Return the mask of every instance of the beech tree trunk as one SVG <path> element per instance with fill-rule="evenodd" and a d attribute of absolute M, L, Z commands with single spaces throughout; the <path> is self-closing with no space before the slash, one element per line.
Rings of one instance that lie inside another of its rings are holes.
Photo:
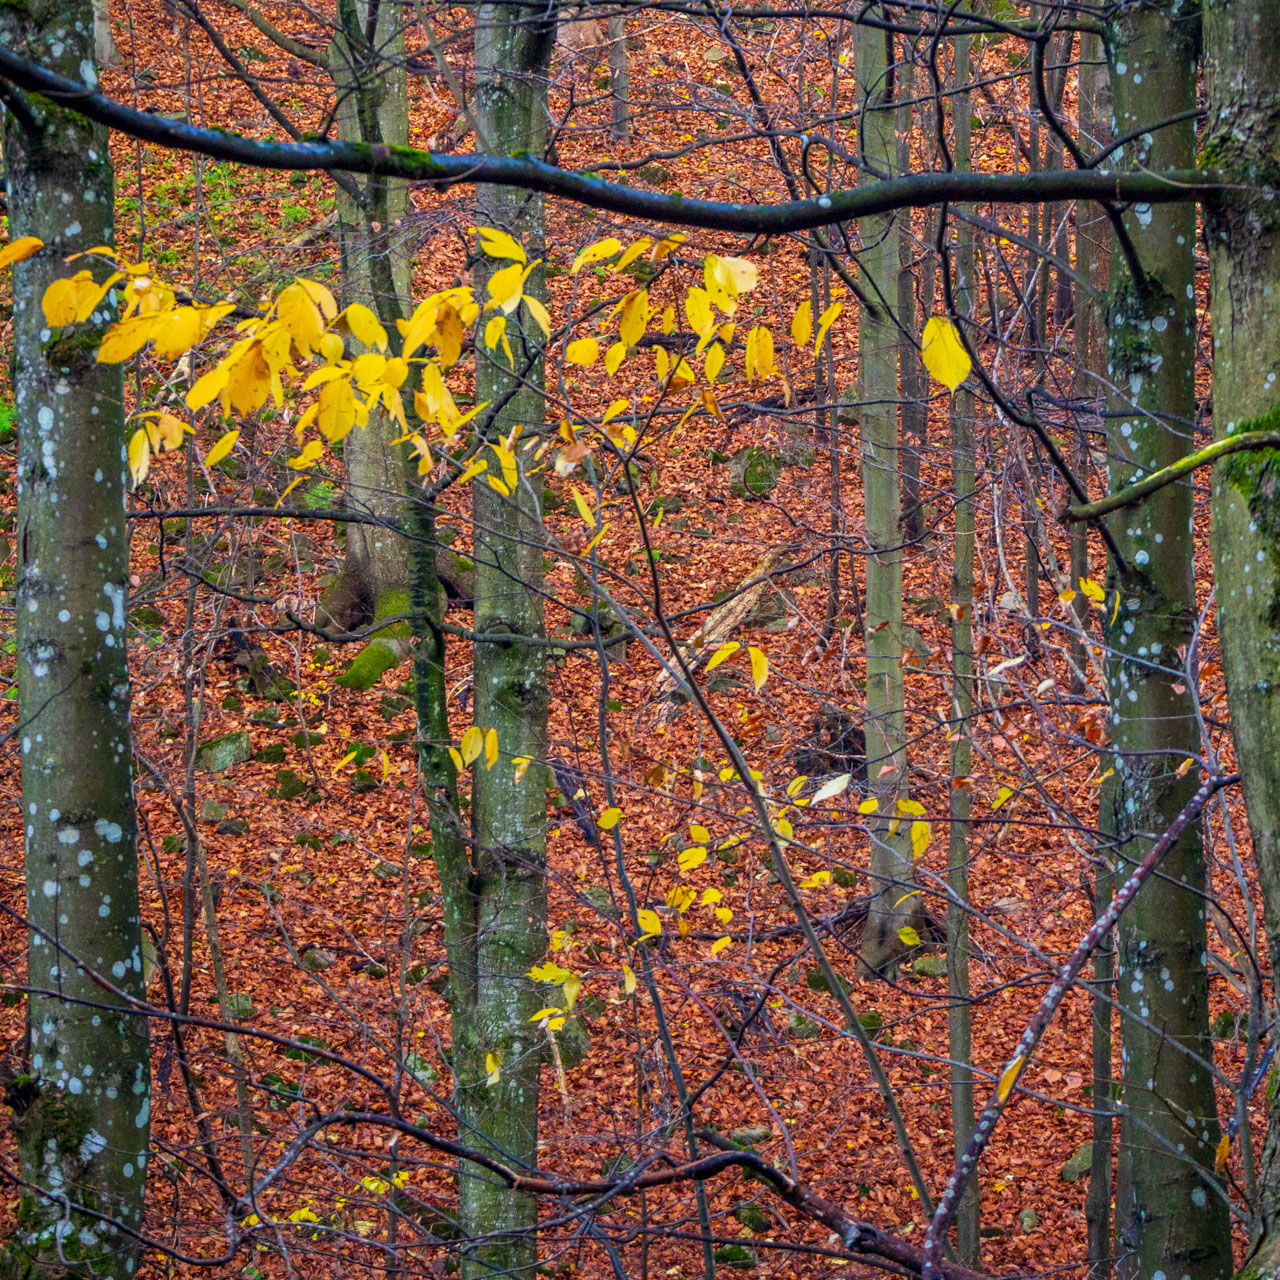
<path fill-rule="evenodd" d="M 6 1101 L 13 1109 L 22 1178 L 17 1227 L 0 1256 L 0 1273 L 13 1280 L 55 1276 L 129 1280 L 139 1264 L 140 1247 L 119 1228 L 141 1229 L 148 1152 L 150 1093 L 147 1024 L 90 978 L 86 966 L 132 997 L 143 994 L 126 646 L 128 589 L 121 366 L 96 363 L 97 342 L 115 307 L 105 302 L 88 324 L 49 331 L 40 303 L 48 284 L 85 266 L 66 257 L 114 241 L 113 175 L 105 131 L 49 100 L 15 93 L 3 120 L 10 237 L 39 236 L 47 247 L 14 269 L 14 384 L 19 428 L 16 614 L 30 987 L 23 1072 L 6 1080 Z M 35 61 L 96 88 L 93 9 L 88 0 L 20 0 L 0 12 L 0 39 Z"/>
<path fill-rule="evenodd" d="M 873 315 L 864 307 L 859 323 L 858 417 L 860 422 L 866 539 L 872 551 L 866 558 L 865 640 L 867 672 L 865 727 L 869 794 L 878 800 L 878 813 L 868 818 L 872 899 L 865 925 L 860 960 L 865 971 L 891 976 L 907 948 L 898 931 L 920 918 L 920 896 L 911 893 L 913 876 L 908 823 L 895 823 L 897 801 L 905 795 L 906 778 L 903 644 L 898 341 L 894 319 L 881 304 Z M 858 24 L 855 33 L 855 72 L 860 110 L 860 141 L 868 163 L 881 173 L 894 173 L 897 154 L 895 115 L 888 73 L 889 41 L 885 31 Z M 900 231 L 894 214 L 861 219 L 862 266 L 873 299 L 896 300 Z"/>
<path fill-rule="evenodd" d="M 523 471 L 527 454 L 517 445 L 520 475 L 509 498 L 483 483 L 473 485 L 475 588 L 475 724 L 498 732 L 499 758 L 490 770 L 478 761 L 473 771 L 470 892 L 474 929 L 470 945 L 471 986 L 453 1008 L 454 1064 L 461 1136 L 470 1144 L 490 1150 L 508 1164 L 531 1167 L 536 1163 L 540 1070 L 546 1039 L 529 1019 L 546 1002 L 526 973 L 545 954 L 546 938 L 545 758 L 548 698 L 543 647 L 510 640 L 485 641 L 485 634 L 543 637 L 541 477 Z M 543 155 L 546 142 L 546 83 L 555 34 L 555 11 L 488 3 L 477 10 L 475 44 L 477 130 L 499 154 Z M 467 1239 L 489 1238 L 463 1252 L 463 1276 L 529 1277 L 537 1264 L 535 1202 L 464 1166 L 460 1180 L 461 1214 Z M 506 324 L 515 364 L 509 363 L 503 348 L 477 350 L 476 399 L 501 406 L 487 428 L 489 440 L 505 439 L 516 427 L 541 428 L 544 416 L 544 365 L 541 332 L 521 307 Z M 512 188 L 477 187 L 476 225 L 506 230 L 523 244 L 531 262 L 543 256 L 544 198 Z M 509 264 L 478 255 L 471 280 L 481 301 L 492 273 Z M 538 266 L 526 281 L 525 292 L 545 299 L 545 277 Z M 497 1081 L 489 1084 L 486 1059 L 492 1053 L 501 1063 Z M 518 782 L 511 762 L 519 756 L 534 762 Z"/>
<path fill-rule="evenodd" d="M 1207 1181 L 1219 1135 L 1209 1041 L 1205 865 L 1198 823 L 1167 854 L 1160 873 L 1145 885 L 1118 924 L 1116 994 L 1122 1011 L 1123 1111 L 1116 1207 L 1118 1275 L 1151 1276 L 1158 1270 L 1193 1280 L 1219 1280 L 1232 1266 L 1227 1205 Z M 1195 619 L 1191 483 L 1166 486 L 1111 518 L 1110 530 L 1124 560 L 1110 564 L 1106 619 L 1114 792 L 1112 797 L 1117 876 L 1125 880 L 1199 787 L 1199 771 L 1180 767 L 1201 754 L 1199 728 L 1182 661 Z M 1123 218 L 1145 276 L 1135 280 L 1122 253 L 1114 252 L 1108 307 L 1108 370 L 1113 391 L 1108 419 L 1111 491 L 1193 452 L 1195 401 L 1194 207 L 1190 205 L 1135 208 Z M 1195 108 L 1197 19 L 1176 0 L 1122 6 L 1114 12 L 1106 33 L 1117 137 Z M 1192 165 L 1196 149 L 1192 120 L 1143 132 L 1119 153 L 1117 166 L 1158 170 Z"/>
<path fill-rule="evenodd" d="M 1280 425 L 1280 350 L 1272 338 L 1280 324 L 1280 214 L 1273 197 L 1280 173 L 1280 30 L 1268 0 L 1212 0 L 1204 6 L 1205 74 L 1210 109 L 1201 159 L 1222 171 L 1229 186 L 1205 216 L 1212 277 L 1211 307 L 1214 339 L 1214 437 Z M 1215 465 L 1213 480 L 1213 544 L 1219 627 L 1232 727 L 1265 910 L 1266 928 L 1273 973 L 1280 973 L 1280 699 L 1280 503 L 1276 500 L 1280 450 L 1236 454 Z M 1280 1098 L 1269 1091 L 1269 1122 L 1261 1169 L 1257 1248 L 1241 1275 L 1270 1276 L 1280 1271 Z"/>
<path fill-rule="evenodd" d="M 356 427 L 343 441 L 343 461 L 348 503 L 380 518 L 386 523 L 347 525 L 346 556 L 339 579 L 325 596 L 324 610 L 337 624 L 347 627 L 407 612 L 409 576 L 403 533 L 407 496 L 402 447 L 392 445 L 403 430 L 386 412 L 374 411 L 366 427 Z M 341 0 L 337 13 L 338 32 L 326 53 L 336 96 L 336 117 L 340 139 L 371 145 L 408 145 L 409 126 L 403 7 L 374 0 Z M 359 200 L 336 188 L 343 307 L 357 302 L 373 310 L 394 340 L 396 318 L 409 315 L 411 259 L 404 220 L 411 209 L 408 186 L 404 181 L 379 177 L 356 177 Z M 406 626 L 383 632 L 356 660 L 345 679 L 357 688 L 367 688 L 405 655 Z M 374 38 L 371 44 L 366 36 L 373 4 Z"/>

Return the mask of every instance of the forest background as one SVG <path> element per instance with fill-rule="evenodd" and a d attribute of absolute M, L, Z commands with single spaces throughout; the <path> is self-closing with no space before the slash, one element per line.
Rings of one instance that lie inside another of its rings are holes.
<path fill-rule="evenodd" d="M 30 1 L 3 15 L 13 406 L 4 425 L 10 814 L 3 862 L 9 1274 L 322 1274 L 853 1275 L 872 1267 L 931 1274 L 954 1218 L 953 1276 L 1088 1268 L 1092 1275 L 1268 1273 L 1276 1245 L 1269 937 L 1277 936 L 1270 701 L 1275 359 L 1267 353 L 1276 36 L 1253 37 L 1266 6 L 1149 6 L 871 5 L 848 11 L 658 3 L 545 11 L 517 4 L 159 4 L 103 13 Z"/>

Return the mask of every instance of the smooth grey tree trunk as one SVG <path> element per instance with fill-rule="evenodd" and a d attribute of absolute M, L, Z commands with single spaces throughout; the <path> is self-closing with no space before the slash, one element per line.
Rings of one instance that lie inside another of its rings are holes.
<path fill-rule="evenodd" d="M 1117 1275 L 1150 1277 L 1158 1270 L 1192 1280 L 1217 1280 L 1231 1269 L 1227 1207 L 1208 1182 L 1219 1134 L 1208 1023 L 1205 904 L 1207 878 L 1199 825 L 1177 843 L 1122 917 L 1117 932 L 1117 997 L 1122 1013 L 1123 1110 L 1116 1203 Z M 1191 484 L 1170 485 L 1111 517 L 1110 529 L 1123 561 L 1110 564 L 1105 628 L 1115 787 L 1112 801 L 1118 877 L 1126 879 L 1200 785 L 1198 771 L 1179 767 L 1200 754 L 1199 727 L 1182 660 L 1196 619 Z M 1188 204 L 1136 209 L 1124 216 L 1146 279 L 1134 279 L 1122 254 L 1114 252 L 1108 305 L 1109 487 L 1113 491 L 1194 451 L 1195 388 L 1194 207 Z M 1176 0 L 1120 6 L 1107 27 L 1116 136 L 1194 109 L 1198 21 Z M 1189 120 L 1146 132 L 1119 152 L 1117 167 L 1161 170 L 1194 164 L 1194 124 Z"/>
<path fill-rule="evenodd" d="M 1214 436 L 1280 427 L 1280 350 L 1273 338 L 1280 329 L 1280 214 L 1273 194 L 1280 179 L 1280 25 L 1268 0 L 1212 0 L 1204 6 L 1205 76 L 1210 110 L 1201 160 L 1220 169 L 1230 185 L 1206 217 L 1206 237 L 1210 254 L 1214 348 Z M 1213 468 L 1213 545 L 1219 628 L 1238 766 L 1242 774 L 1251 838 L 1264 900 L 1267 936 L 1273 973 L 1280 972 L 1280 505 L 1277 500 L 1280 450 L 1237 454 Z M 1240 1274 L 1255 1277 L 1280 1274 L 1280 1098 L 1270 1093 L 1268 1132 L 1262 1160 L 1257 1249 Z"/>
<path fill-rule="evenodd" d="M 867 675 L 865 728 L 869 794 L 878 800 L 878 813 L 868 818 L 872 900 L 865 924 L 860 959 L 863 971 L 891 976 L 907 948 L 898 931 L 920 919 L 920 895 L 912 893 L 913 872 L 908 822 L 902 822 L 895 806 L 906 790 L 903 648 L 898 342 L 895 320 L 882 305 L 874 315 L 864 308 L 859 323 L 858 417 L 860 422 L 866 539 L 872 551 L 866 558 L 865 638 Z M 860 111 L 860 141 L 867 162 L 882 174 L 894 173 L 897 155 L 895 114 L 890 87 L 885 31 L 859 24 L 855 32 L 855 73 Z M 863 249 L 861 265 L 874 299 L 896 300 L 900 233 L 894 214 L 861 219 L 859 230 Z"/>
<path fill-rule="evenodd" d="M 952 582 L 952 623 L 954 744 L 951 764 L 953 781 L 968 780 L 972 762 L 971 732 L 974 694 L 973 616 L 976 501 L 974 422 L 977 399 L 963 385 L 953 394 L 950 414 L 955 537 Z M 947 948 L 953 1144 L 957 1157 L 965 1150 L 975 1128 L 968 908 L 969 886 L 971 791 L 967 785 L 950 787 L 950 821 L 948 841 L 948 886 L 952 895 L 947 914 Z M 969 80 L 971 38 L 963 35 L 955 44 L 954 152 L 957 170 L 968 171 L 972 164 Z M 972 1178 L 955 1213 L 957 1259 L 977 1270 L 981 1262 L 979 1179 Z M 954 258 L 956 274 L 955 296 L 957 309 L 962 316 L 972 315 L 976 285 L 972 230 L 960 221 Z"/>
<path fill-rule="evenodd" d="M 343 627 L 407 613 L 409 574 L 403 531 L 408 501 L 402 447 L 394 444 L 404 431 L 387 412 L 376 410 L 365 427 L 353 429 L 343 443 L 344 476 L 349 504 L 381 518 L 384 524 L 347 526 L 345 559 L 340 576 L 324 599 L 325 612 Z M 337 11 L 337 32 L 326 53 L 337 101 L 336 118 L 340 139 L 371 145 L 407 146 L 410 137 L 403 7 L 374 0 L 342 0 Z M 407 316 L 410 310 L 409 189 L 405 181 L 371 176 L 355 179 L 359 200 L 339 187 L 336 191 L 341 269 L 341 305 L 361 304 L 375 312 L 395 344 L 395 318 Z M 356 687 L 366 687 L 406 655 L 407 627 L 397 626 L 382 631 L 356 659 L 343 679 Z M 366 40 L 370 17 L 374 18 L 374 41 Z"/>
<path fill-rule="evenodd" d="M 121 367 L 96 363 L 96 345 L 115 308 L 106 301 L 88 324 L 49 331 L 40 303 L 48 284 L 85 267 L 64 258 L 114 240 L 113 175 L 105 131 L 47 100 L 16 95 L 4 118 L 10 237 L 38 236 L 47 247 L 14 269 L 14 382 L 19 428 L 16 616 L 30 984 L 24 1071 L 6 1081 L 24 1180 L 16 1229 L 0 1256 L 0 1273 L 14 1280 L 52 1276 L 129 1278 L 139 1264 L 139 1246 L 116 1226 L 141 1229 L 149 1134 L 150 1088 L 147 1024 L 119 998 L 90 979 L 83 964 L 131 996 L 143 995 L 126 645 L 128 581 Z M 8 46 L 64 75 L 95 85 L 92 5 L 86 0 L 23 0 L 0 11 L 0 35 Z"/>
<path fill-rule="evenodd" d="M 453 1007 L 455 1074 L 462 1137 L 514 1165 L 536 1164 L 540 1068 L 547 1044 L 529 1018 L 545 1001 L 525 974 L 544 955 L 546 944 L 545 758 L 548 697 L 543 648 L 507 640 L 486 642 L 486 632 L 537 638 L 544 636 L 542 596 L 544 536 L 541 520 L 541 477 L 524 473 L 525 453 L 517 447 L 521 475 L 510 498 L 481 482 L 473 485 L 475 588 L 475 724 L 498 734 L 499 758 L 493 769 L 474 768 L 470 891 L 474 913 L 473 984 L 464 1007 Z M 478 132 L 499 155 L 526 152 L 541 157 L 545 149 L 547 76 L 555 34 L 555 12 L 534 6 L 482 5 L 476 14 L 474 106 Z M 537 1260 L 535 1202 L 463 1167 L 460 1185 L 462 1220 L 467 1237 L 491 1236 L 483 1245 L 464 1252 L 463 1276 L 531 1276 Z M 507 319 L 514 370 L 501 347 L 477 350 L 476 399 L 502 405 L 488 430 L 489 439 L 503 438 L 516 427 L 540 431 L 545 417 L 543 334 L 522 308 Z M 531 262 L 543 256 L 544 212 L 542 195 L 487 185 L 476 189 L 476 225 L 504 229 L 523 244 Z M 478 255 L 471 282 L 482 300 L 491 274 L 510 264 Z M 525 284 L 526 293 L 545 299 L 544 271 L 538 266 Z M 485 1059 L 491 1052 L 502 1060 L 500 1079 L 486 1083 Z M 518 783 L 511 762 L 518 756 L 534 761 Z"/>

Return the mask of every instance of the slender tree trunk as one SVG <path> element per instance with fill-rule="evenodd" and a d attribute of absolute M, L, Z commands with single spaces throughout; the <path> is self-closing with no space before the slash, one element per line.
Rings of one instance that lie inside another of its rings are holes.
<path fill-rule="evenodd" d="M 881 305 L 873 316 L 865 307 L 860 318 L 858 393 L 866 535 L 871 551 L 866 560 L 865 636 L 867 675 L 865 726 L 869 793 L 878 800 L 878 813 L 869 819 L 872 902 L 866 920 L 860 958 L 864 971 L 891 975 L 907 948 L 898 931 L 920 919 L 920 894 L 912 894 L 913 873 L 908 824 L 899 821 L 896 805 L 906 786 L 903 644 L 898 357 L 897 331 L 893 318 Z M 895 114 L 889 89 L 887 33 L 860 24 L 855 31 L 855 73 L 861 110 L 860 139 L 867 160 L 878 172 L 893 173 L 897 154 Z M 894 214 L 861 220 L 862 267 L 874 299 L 896 299 L 900 232 Z"/>
<path fill-rule="evenodd" d="M 393 444 L 403 430 L 389 414 L 375 410 L 364 428 L 357 427 L 343 441 L 343 461 L 348 503 L 381 518 L 386 524 L 346 526 L 346 556 L 339 579 L 325 595 L 324 610 L 339 625 L 350 626 L 407 612 L 409 574 L 403 534 L 407 497 L 402 449 Z M 340 139 L 371 145 L 407 145 L 409 137 L 408 102 L 403 9 L 379 0 L 341 0 L 337 13 L 338 32 L 327 53 L 336 99 L 336 118 Z M 368 176 L 357 181 L 358 200 L 340 188 L 336 189 L 343 306 L 358 303 L 372 309 L 394 339 L 396 318 L 409 315 L 411 262 L 404 219 L 411 209 L 407 184 L 400 180 Z M 406 655 L 407 627 L 392 627 L 379 634 L 357 658 L 342 680 L 356 688 L 367 688 Z M 373 43 L 366 39 L 371 15 L 375 22 Z M 363 349 L 351 338 L 356 353 Z"/>
<path fill-rule="evenodd" d="M 1206 213 L 1206 235 L 1211 257 L 1214 346 L 1214 436 L 1280 426 L 1280 349 L 1270 337 L 1280 330 L 1280 218 L 1272 193 L 1280 176 L 1280 25 L 1268 0 L 1211 0 L 1203 10 L 1209 107 L 1203 158 L 1222 171 L 1229 185 L 1217 205 Z M 1214 563 L 1221 640 L 1232 726 L 1263 898 L 1273 974 L 1280 971 L 1280 679 L 1280 506 L 1276 498 L 1280 450 L 1237 454 L 1215 466 L 1213 482 Z M 1268 1131 L 1261 1164 L 1258 1245 L 1243 1275 L 1272 1276 L 1280 1269 L 1280 1097 L 1270 1094 Z"/>
<path fill-rule="evenodd" d="M 547 690 L 543 648 L 507 641 L 485 642 L 485 632 L 540 638 L 545 633 L 541 598 L 544 538 L 541 522 L 541 477 L 523 473 L 525 454 L 517 445 L 522 471 L 510 498 L 481 483 L 473 486 L 475 585 L 475 723 L 498 734 L 499 758 L 493 769 L 474 769 L 471 891 L 475 901 L 475 980 L 469 1009 L 453 1009 L 455 1066 L 461 1129 L 467 1141 L 498 1151 L 505 1162 L 532 1167 L 536 1162 L 539 1080 L 544 1042 L 528 1019 L 543 1001 L 525 974 L 545 954 L 545 781 Z M 477 10 L 475 45 L 477 126 L 499 154 L 544 154 L 547 72 L 555 34 L 555 11 L 485 4 Z M 496 1232 L 494 1239 L 464 1255 L 464 1276 L 531 1276 L 536 1262 L 536 1202 L 463 1170 L 460 1187 L 463 1224 L 469 1238 Z M 477 399 L 503 405 L 489 429 L 489 439 L 504 438 L 519 427 L 540 428 L 545 415 L 542 334 L 522 310 L 508 318 L 514 368 L 502 348 L 477 351 Z M 522 242 L 532 263 L 543 254 L 544 217 L 542 196 L 504 187 L 479 187 L 476 194 L 476 224 L 503 229 Z M 493 271 L 507 265 L 479 256 L 471 279 L 481 301 Z M 545 298 L 543 269 L 536 267 L 526 283 L 525 292 Z M 501 1059 L 500 1077 L 490 1086 L 484 1066 L 489 1053 Z M 534 761 L 520 782 L 515 781 L 512 760 L 520 756 Z"/>
<path fill-rule="evenodd" d="M 917 322 L 915 290 L 917 267 L 910 229 L 910 213 L 903 213 L 903 233 L 899 237 L 899 266 L 896 292 L 901 393 L 902 479 L 902 540 L 916 540 L 923 534 L 924 523 L 920 487 L 920 463 L 927 432 L 927 381 L 919 351 L 921 325 Z M 914 115 L 913 97 L 915 64 L 907 60 L 900 71 L 897 87 L 904 102 L 897 109 L 897 173 L 911 172 L 911 137 Z"/>
<path fill-rule="evenodd" d="M 1232 1265 L 1226 1204 L 1205 1181 L 1204 1169 L 1212 1170 L 1218 1131 L 1209 1037 L 1204 896 L 1208 884 L 1198 824 L 1183 836 L 1122 918 L 1117 931 L 1117 996 L 1122 1012 L 1124 1110 L 1119 1158 L 1121 1192 L 1116 1197 L 1119 1275 L 1150 1276 L 1158 1269 L 1194 1280 L 1218 1280 Z M 1109 522 L 1124 562 L 1110 565 L 1106 634 L 1115 786 L 1114 817 L 1118 874 L 1125 879 L 1199 786 L 1198 772 L 1179 767 L 1199 754 L 1199 727 L 1181 663 L 1195 618 L 1191 484 L 1169 485 Z M 1124 218 L 1146 277 L 1134 280 L 1121 253 L 1113 255 L 1108 311 L 1110 403 L 1109 482 L 1112 491 L 1191 452 L 1195 394 L 1194 208 L 1188 204 L 1136 209 Z M 1124 6 L 1113 13 L 1107 36 L 1117 134 L 1194 108 L 1198 19 L 1171 1 Z M 1121 168 L 1176 169 L 1194 163 L 1194 125 L 1188 120 L 1143 134 L 1119 154 Z"/>
<path fill-rule="evenodd" d="M 608 63 L 611 93 L 611 136 L 614 141 L 625 142 L 630 135 L 630 110 L 629 77 L 626 43 L 626 13 L 620 10 L 608 17 L 608 36 L 609 42 Z"/>
<path fill-rule="evenodd" d="M 970 1000 L 968 908 L 969 886 L 969 825 L 972 799 L 968 781 L 972 761 L 971 730 L 973 703 L 973 610 L 975 539 L 975 461 L 974 432 L 975 396 L 963 386 L 953 395 L 950 414 L 955 538 L 952 589 L 953 712 L 955 716 L 948 849 L 948 884 L 952 897 L 947 914 L 947 943 L 953 1144 L 957 1157 L 965 1150 L 976 1125 L 972 1063 L 972 1014 Z M 972 166 L 969 83 L 971 37 L 957 37 L 955 49 L 954 147 L 956 168 L 965 172 Z M 971 1178 L 955 1214 L 957 1259 L 976 1270 L 980 1268 L 980 1191 L 977 1178 Z M 974 310 L 975 275 L 972 230 L 960 221 L 955 252 L 957 310 L 965 317 Z"/>
<path fill-rule="evenodd" d="M 24 1072 L 6 1081 L 23 1179 L 17 1227 L 0 1259 L 5 1277 L 131 1277 L 141 1259 L 137 1243 L 117 1228 L 141 1229 L 149 1134 L 150 1084 L 147 1023 L 88 977 L 81 963 L 134 997 L 143 993 L 126 645 L 127 563 L 121 367 L 96 363 L 96 346 L 113 307 L 104 303 L 89 324 L 49 332 L 40 304 L 47 285 L 84 267 L 65 258 L 114 241 L 113 175 L 105 131 L 46 99 L 17 95 L 7 101 L 4 134 L 10 236 L 39 236 L 47 247 L 14 270 L 14 382 L 19 426 L 17 640 L 30 983 Z M 5 43 L 44 65 L 95 86 L 92 7 L 87 0 L 27 0 L 5 6 L 0 24 Z"/>

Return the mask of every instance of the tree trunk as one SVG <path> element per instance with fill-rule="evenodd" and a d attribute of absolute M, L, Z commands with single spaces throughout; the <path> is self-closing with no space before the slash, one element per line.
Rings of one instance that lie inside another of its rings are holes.
<path fill-rule="evenodd" d="M 629 76 L 626 43 L 626 12 L 621 10 L 608 18 L 608 32 L 609 42 L 608 63 L 611 92 L 611 138 L 617 142 L 627 142 L 630 132 L 630 109 Z"/>
<path fill-rule="evenodd" d="M 1271 337 L 1280 325 L 1280 217 L 1272 194 L 1280 176 L 1280 112 L 1276 104 L 1280 79 L 1280 28 L 1268 0 L 1212 0 L 1204 9 L 1206 72 L 1209 108 L 1203 159 L 1222 171 L 1228 185 L 1218 203 L 1206 213 L 1206 235 L 1211 257 L 1214 346 L 1214 436 L 1280 426 L 1280 351 Z M 1280 971 L 1280 676 L 1280 509 L 1276 496 L 1280 450 L 1236 454 L 1215 467 L 1213 486 L 1213 542 L 1219 625 L 1232 726 L 1263 898 L 1273 974 Z M 1280 1269 L 1280 1097 L 1272 1097 L 1261 1173 L 1260 1236 L 1254 1256 L 1242 1274 L 1273 1275 Z"/>
<path fill-rule="evenodd" d="M 16 1230 L 0 1259 L 4 1276 L 131 1277 L 141 1260 L 139 1246 L 117 1228 L 141 1229 L 149 1131 L 150 1085 L 147 1023 L 88 977 L 80 961 L 133 997 L 143 994 L 126 646 L 127 562 L 121 366 L 96 363 L 97 342 L 113 308 L 105 303 L 88 324 L 49 332 L 40 305 L 47 285 L 84 267 L 65 258 L 114 241 L 112 169 L 105 131 L 45 99 L 21 95 L 5 114 L 4 139 L 11 238 L 38 236 L 47 248 L 14 270 L 14 379 L 19 429 L 17 639 L 30 982 L 25 1071 L 7 1082 L 24 1180 Z M 27 0 L 6 6 L 0 24 L 5 43 L 53 70 L 95 86 L 92 6 L 85 0 Z M 68 1212 L 68 1202 L 105 1216 Z"/>
<path fill-rule="evenodd" d="M 525 974 L 546 951 L 545 781 L 547 690 L 543 647 L 506 641 L 487 643 L 485 632 L 540 638 L 544 633 L 542 598 L 544 539 L 541 521 L 541 476 L 524 474 L 525 452 L 516 447 L 521 472 L 510 498 L 482 483 L 473 485 L 475 588 L 475 724 L 497 732 L 500 758 L 491 770 L 477 762 L 473 785 L 472 891 L 475 902 L 474 985 L 468 1009 L 454 1009 L 455 1066 L 461 1131 L 472 1144 L 490 1148 L 509 1164 L 532 1166 L 536 1163 L 539 1080 L 544 1040 L 528 1019 L 544 1001 Z M 547 73 L 555 35 L 555 15 L 539 9 L 486 4 L 476 11 L 476 127 L 498 154 L 545 153 Z M 492 1240 L 464 1254 L 464 1276 L 531 1276 L 536 1263 L 536 1202 L 463 1170 L 460 1186 L 462 1219 L 468 1239 L 496 1232 Z M 545 416 L 542 334 L 522 308 L 507 319 L 515 369 L 508 365 L 504 348 L 476 350 L 476 399 L 502 405 L 488 428 L 488 439 L 499 440 L 521 426 L 540 428 Z M 477 187 L 476 224 L 506 230 L 524 245 L 531 263 L 543 255 L 543 197 L 511 188 Z M 479 256 L 471 279 L 481 301 L 492 272 L 510 264 Z M 524 288 L 531 296 L 546 297 L 542 268 L 535 268 Z M 500 1076 L 492 1086 L 486 1082 L 486 1057 L 501 1058 Z M 535 762 L 517 783 L 512 760 L 520 756 Z"/>
<path fill-rule="evenodd" d="M 947 913 L 947 945 L 953 1146 L 958 1160 L 975 1129 L 968 919 L 971 793 L 967 783 L 972 761 L 971 731 L 973 704 L 973 605 L 975 562 L 975 499 L 974 394 L 962 386 L 953 396 L 950 414 L 955 537 L 952 588 L 953 713 L 955 717 L 948 847 L 948 887 L 952 896 Z M 964 172 L 972 166 L 969 92 L 971 37 L 957 37 L 955 52 L 954 147 L 956 168 Z M 957 1259 L 976 1270 L 981 1266 L 979 1179 L 972 1177 L 955 1213 Z M 955 256 L 957 309 L 963 317 L 973 313 L 975 287 L 972 230 L 960 221 Z"/>
<path fill-rule="evenodd" d="M 1167 854 L 1160 874 L 1145 885 L 1118 925 L 1116 993 L 1122 1012 L 1123 1108 L 1116 1211 L 1120 1276 L 1148 1276 L 1159 1270 L 1194 1280 L 1216 1280 L 1232 1266 L 1227 1205 L 1204 1177 L 1213 1166 L 1218 1130 L 1208 1028 L 1207 941 L 1204 906 L 1207 878 L 1198 823 Z M 1166 485 L 1139 505 L 1117 512 L 1109 524 L 1123 562 L 1110 565 L 1106 630 L 1115 794 L 1113 804 L 1117 875 L 1125 880 L 1200 785 L 1197 771 L 1179 767 L 1199 755 L 1199 728 L 1182 661 L 1195 619 L 1191 484 Z M 1195 402 L 1194 208 L 1190 205 L 1137 208 L 1124 216 L 1146 279 L 1135 280 L 1120 252 L 1113 255 L 1109 304 L 1109 487 L 1114 491 L 1192 451 Z M 1116 10 L 1106 33 L 1117 135 L 1194 109 L 1197 24 L 1176 0 Z M 1194 164 L 1194 125 L 1188 120 L 1144 133 L 1120 152 L 1118 167 L 1161 170 Z"/>
<path fill-rule="evenodd" d="M 342 457 L 349 505 L 381 518 L 386 524 L 347 525 L 345 560 L 338 580 L 325 595 L 324 612 L 337 625 L 350 627 L 407 612 L 409 565 L 402 532 L 407 500 L 402 448 L 392 445 L 403 431 L 390 414 L 374 410 L 366 427 L 354 429 L 344 440 Z M 372 0 L 342 0 L 337 9 L 338 32 L 327 53 L 336 96 L 336 120 L 340 139 L 370 145 L 408 145 L 409 129 L 403 12 L 398 5 L 378 4 L 373 45 L 365 40 Z M 341 305 L 361 304 L 373 310 L 393 338 L 396 318 L 409 315 L 411 259 L 404 220 L 411 209 L 407 184 L 402 180 L 368 177 L 357 179 L 358 201 L 339 187 L 336 191 L 341 267 Z M 406 655 L 407 627 L 393 627 L 376 637 L 345 674 L 345 683 L 365 689 Z M 347 342 L 357 355 L 363 348 L 351 338 Z"/>
<path fill-rule="evenodd" d="M 901 551 L 897 331 L 893 318 L 880 304 L 874 315 L 864 307 L 859 326 L 858 416 L 860 421 L 866 538 L 872 553 L 866 557 L 865 635 L 867 679 L 865 727 L 869 794 L 878 800 L 878 812 L 868 819 L 872 900 L 866 921 L 860 957 L 864 971 L 892 976 L 907 948 L 898 931 L 920 919 L 920 896 L 911 892 L 913 876 L 908 823 L 894 822 L 906 782 Z M 894 173 L 897 153 L 895 118 L 887 74 L 890 37 L 883 31 L 859 24 L 855 33 L 855 72 L 861 112 L 860 137 L 866 160 L 879 173 Z M 861 219 L 859 230 L 863 249 L 861 264 L 874 300 L 896 299 L 900 231 L 894 214 Z"/>

